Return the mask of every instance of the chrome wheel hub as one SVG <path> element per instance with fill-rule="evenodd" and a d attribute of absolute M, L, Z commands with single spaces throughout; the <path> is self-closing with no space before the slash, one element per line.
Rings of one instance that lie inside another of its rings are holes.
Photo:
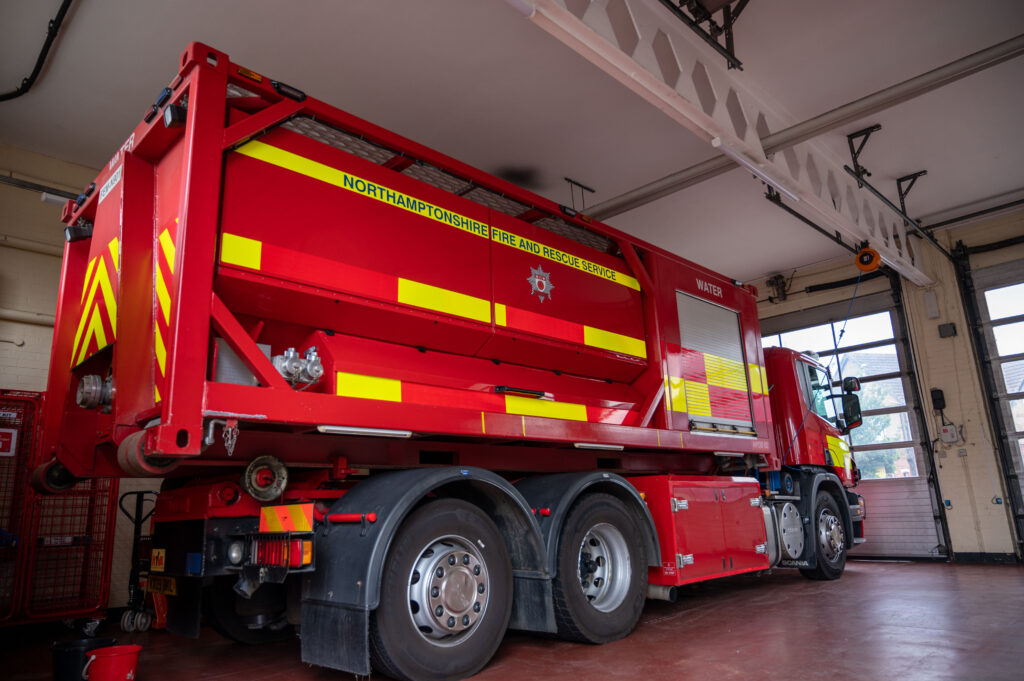
<path fill-rule="evenodd" d="M 834 562 L 839 558 L 845 547 L 845 536 L 841 521 L 830 509 L 821 509 L 818 519 L 818 540 L 824 556 L 830 562 Z"/>
<path fill-rule="evenodd" d="M 626 541 L 621 532 L 614 526 L 606 523 L 600 523 L 591 528 L 585 536 L 579 548 L 579 581 L 584 594 L 592 606 L 599 611 L 608 612 L 618 607 L 627 595 L 631 578 L 631 569 L 629 551 Z"/>
<path fill-rule="evenodd" d="M 421 635 L 432 643 L 439 645 L 455 645 L 472 633 L 474 625 L 486 611 L 489 593 L 488 576 L 485 562 L 476 546 L 470 540 L 457 536 L 447 536 L 435 540 L 422 550 L 409 576 L 408 598 L 409 612 Z"/>

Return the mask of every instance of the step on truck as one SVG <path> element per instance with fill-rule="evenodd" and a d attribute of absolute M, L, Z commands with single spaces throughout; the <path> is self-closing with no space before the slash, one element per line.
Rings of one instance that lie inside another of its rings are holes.
<path fill-rule="evenodd" d="M 682 584 L 788 566 L 815 580 L 840 577 L 848 549 L 864 539 L 864 503 L 851 489 L 859 476 L 844 435 L 861 421 L 856 378 L 833 376 L 813 355 L 761 345 L 754 290 L 308 96 L 299 89 L 234 63 L 222 52 L 194 42 L 136 127 L 89 187 L 63 209 L 66 240 L 44 418 L 46 464 L 35 473 L 36 485 L 55 490 L 91 476 L 164 477 L 155 512 L 149 590 L 166 594 L 168 630 L 197 637 L 202 617 L 223 635 L 249 645 L 300 635 L 302 661 L 342 671 L 422 681 L 465 678 L 486 665 L 510 627 L 595 644 L 619 639 L 635 628 L 646 598 L 673 599 Z"/>

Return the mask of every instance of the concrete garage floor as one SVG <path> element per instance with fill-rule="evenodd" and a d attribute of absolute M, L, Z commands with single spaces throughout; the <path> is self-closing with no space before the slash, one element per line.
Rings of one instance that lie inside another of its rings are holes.
<path fill-rule="evenodd" d="M 678 681 L 776 679 L 875 681 L 887 679 L 999 681 L 1024 679 L 1024 566 L 961 565 L 851 561 L 839 582 L 812 582 L 791 571 L 726 579 L 682 589 L 677 604 L 649 601 L 636 632 L 627 639 L 603 646 L 579 645 L 521 633 L 510 633 L 489 666 L 475 677 L 476 681 L 658 679 Z M 144 646 L 137 681 L 336 681 L 352 676 L 301 664 L 297 641 L 251 649 L 224 640 L 206 627 L 198 642 L 158 632 L 124 635 L 107 624 L 99 633 Z M 55 638 L 69 639 L 67 630 L 38 626 L 2 629 L 0 642 L 3 676 L 10 681 L 41 681 L 51 677 L 49 645 Z"/>

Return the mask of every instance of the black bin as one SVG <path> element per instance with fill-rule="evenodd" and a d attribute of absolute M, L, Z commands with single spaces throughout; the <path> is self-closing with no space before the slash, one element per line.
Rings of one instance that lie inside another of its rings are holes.
<path fill-rule="evenodd" d="M 52 647 L 53 667 L 53 681 L 82 681 L 82 672 L 87 660 L 87 653 L 93 649 L 116 645 L 116 638 L 91 638 L 87 639 L 64 642 L 55 642 Z"/>

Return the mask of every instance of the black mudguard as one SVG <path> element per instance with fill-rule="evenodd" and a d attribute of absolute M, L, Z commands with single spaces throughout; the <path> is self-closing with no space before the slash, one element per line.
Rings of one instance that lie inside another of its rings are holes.
<path fill-rule="evenodd" d="M 333 505 L 329 513 L 377 514 L 376 523 L 323 524 L 316 530 L 316 570 L 303 582 L 301 629 L 302 661 L 361 675 L 370 674 L 368 632 L 370 613 L 379 605 L 381 576 L 389 545 L 406 516 L 429 495 L 461 498 L 476 504 L 493 519 L 506 541 L 513 571 L 514 595 L 510 627 L 541 631 L 556 631 L 551 602 L 551 577 L 546 567 L 544 538 L 525 499 L 509 482 L 484 468 L 458 468 L 412 469 L 380 474 L 358 484 Z"/>
<path fill-rule="evenodd" d="M 533 508 L 538 510 L 549 509 L 549 515 L 538 515 L 547 550 L 547 569 L 553 577 L 557 574 L 558 542 L 562 527 L 569 512 L 576 500 L 585 492 L 601 492 L 610 494 L 622 500 L 630 510 L 647 521 L 641 523 L 649 566 L 657 567 L 661 563 L 659 542 L 651 514 L 640 494 L 627 480 L 613 473 L 593 471 L 582 473 L 566 473 L 526 478 L 518 482 L 516 486 Z"/>

